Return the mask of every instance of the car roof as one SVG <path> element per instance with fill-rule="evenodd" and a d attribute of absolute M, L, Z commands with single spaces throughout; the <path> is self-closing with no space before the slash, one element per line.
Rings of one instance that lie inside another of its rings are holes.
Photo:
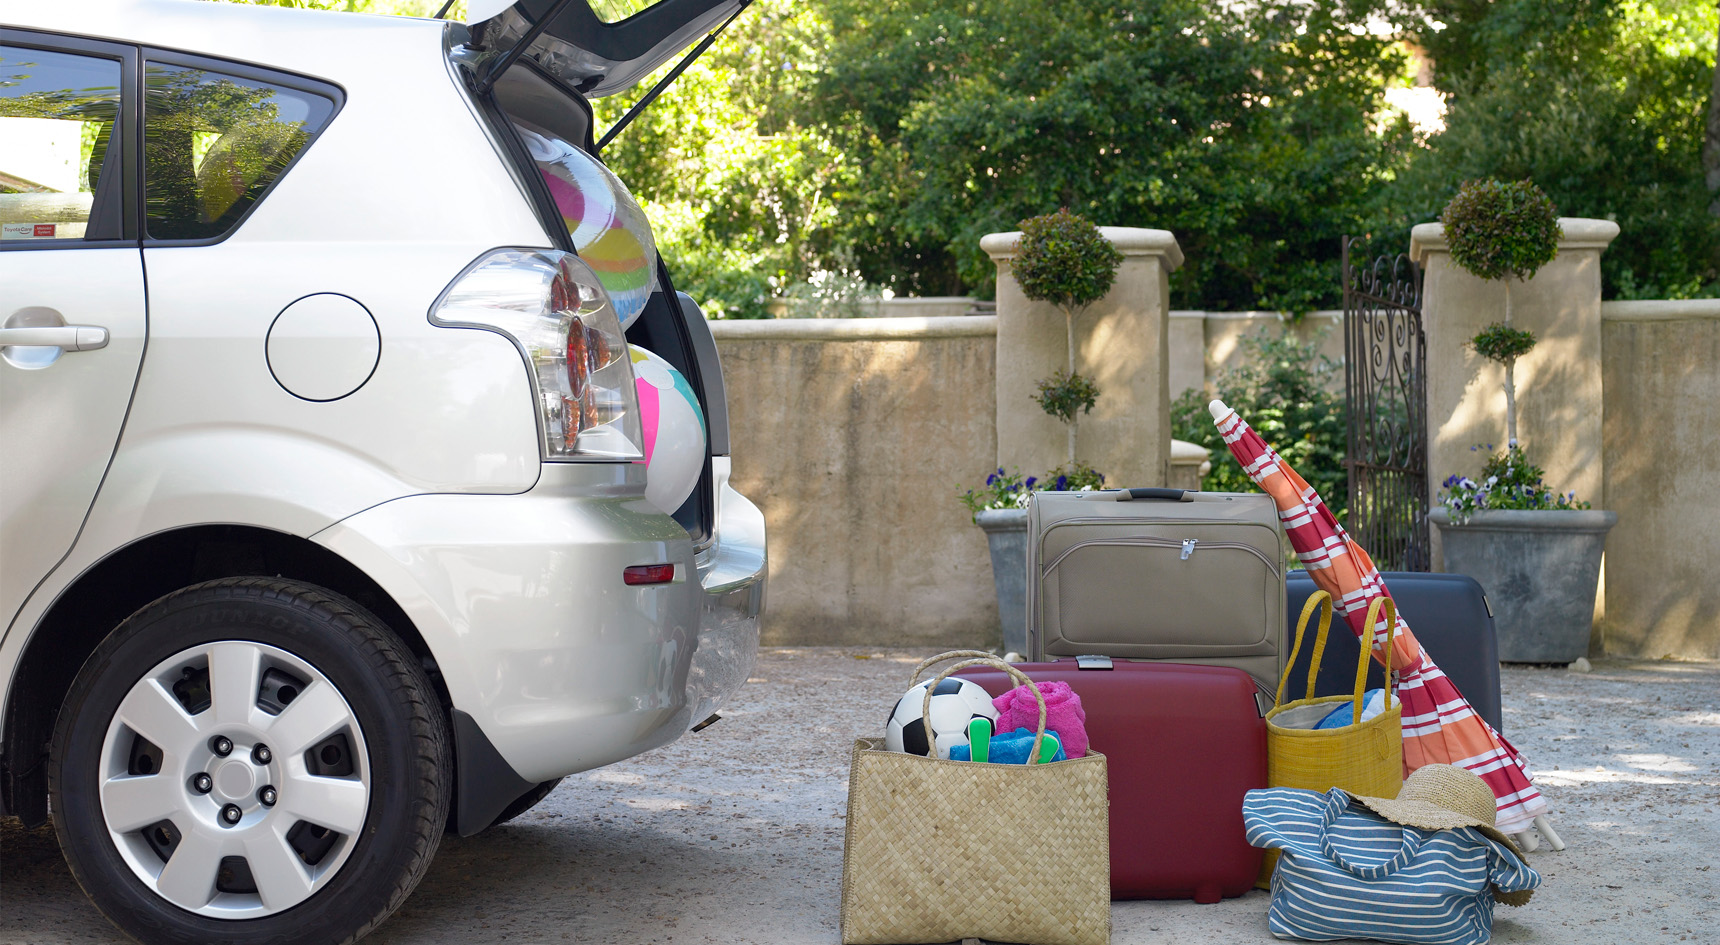
<path fill-rule="evenodd" d="M 343 84 L 378 69 L 378 59 L 398 61 L 400 50 L 387 50 L 388 45 L 422 43 L 425 49 L 440 52 L 440 35 L 450 24 L 432 19 L 333 12 L 197 0 L 0 0 L 0 22 L 11 28 L 38 30 L 168 49 L 312 75 Z M 435 57 L 408 54 L 439 72 L 445 71 Z"/>

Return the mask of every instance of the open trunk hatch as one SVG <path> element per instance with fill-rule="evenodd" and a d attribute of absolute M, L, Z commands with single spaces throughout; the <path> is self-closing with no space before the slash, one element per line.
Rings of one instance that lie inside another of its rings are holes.
<path fill-rule="evenodd" d="M 592 98 L 627 90 L 702 35 L 708 33 L 746 4 L 744 0 L 555 0 L 475 0 L 470 5 L 474 48 L 482 49 L 491 59 L 480 62 L 480 70 L 495 68 L 497 59 L 533 33 L 521 58 L 531 59 L 538 67 Z"/>

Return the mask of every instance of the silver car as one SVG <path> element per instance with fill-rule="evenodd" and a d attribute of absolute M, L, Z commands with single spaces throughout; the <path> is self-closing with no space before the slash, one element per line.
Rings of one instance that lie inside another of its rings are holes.
<path fill-rule="evenodd" d="M 743 0 L 645 0 L 492 2 L 468 24 L 172 0 L 0 1 L 0 773 L 0 810 L 33 825 L 53 820 L 71 870 L 105 915 L 142 942 L 353 941 L 398 907 L 424 873 L 445 828 L 469 836 L 530 808 L 561 778 L 663 745 L 709 717 L 748 678 L 766 578 L 760 511 L 730 487 L 727 417 L 717 349 L 696 303 L 674 290 L 640 207 L 597 157 L 589 98 L 624 90 L 738 12 Z"/>

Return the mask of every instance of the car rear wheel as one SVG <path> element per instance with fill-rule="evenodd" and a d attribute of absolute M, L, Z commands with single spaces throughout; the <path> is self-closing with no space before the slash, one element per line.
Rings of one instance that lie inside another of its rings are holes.
<path fill-rule="evenodd" d="M 357 939 L 397 908 L 428 868 L 446 818 L 449 790 L 446 725 L 430 682 L 413 654 L 374 617 L 352 602 L 305 583 L 242 577 L 203 584 L 174 593 L 139 611 L 109 637 L 83 667 L 60 713 L 52 746 L 50 789 L 56 827 L 70 869 L 100 909 L 123 930 L 146 943 L 275 942 L 345 943 Z"/>

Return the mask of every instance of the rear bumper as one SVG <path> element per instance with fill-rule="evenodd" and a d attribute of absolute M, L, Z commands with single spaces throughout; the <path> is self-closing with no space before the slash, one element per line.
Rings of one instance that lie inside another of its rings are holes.
<path fill-rule="evenodd" d="M 508 770 L 493 773 L 535 783 L 608 764 L 668 743 L 706 716 L 744 684 L 756 653 L 765 574 L 763 519 L 754 505 L 727 487 L 727 460 L 720 459 L 716 535 L 697 555 L 684 529 L 642 499 L 642 467 L 622 464 L 547 464 L 536 487 L 520 495 L 422 495 L 396 500 L 351 517 L 314 538 L 367 573 L 403 608 L 427 643 L 457 711 L 467 714 Z M 674 562 L 677 576 L 670 584 L 632 587 L 621 580 L 627 565 Z"/>
<path fill-rule="evenodd" d="M 701 590 L 698 640 L 685 692 L 693 724 L 711 715 L 748 680 L 758 649 L 759 617 L 764 607 L 767 565 L 765 522 L 762 513 L 752 502 L 729 486 L 730 458 L 713 458 L 717 508 L 715 533 L 711 545 L 699 553 L 697 563 Z"/>

